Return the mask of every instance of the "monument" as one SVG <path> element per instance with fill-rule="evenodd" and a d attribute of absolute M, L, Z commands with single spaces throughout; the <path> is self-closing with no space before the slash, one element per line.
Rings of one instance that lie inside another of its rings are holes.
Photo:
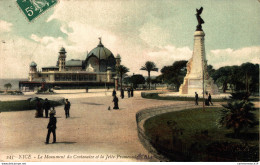
<path fill-rule="evenodd" d="M 179 90 L 179 94 L 194 94 L 196 91 L 198 94 L 202 94 L 207 92 L 213 94 L 218 94 L 218 87 L 214 84 L 214 80 L 208 75 L 207 68 L 207 63 L 205 54 L 205 50 L 204 39 L 205 33 L 204 33 L 201 25 L 204 24 L 204 21 L 200 16 L 203 10 L 203 7 L 199 8 L 201 9 L 196 9 L 197 13 L 196 15 L 198 22 L 195 33 L 194 34 L 194 45 L 192 57 L 188 62 L 187 65 L 187 72 L 182 85 L 180 86 Z"/>

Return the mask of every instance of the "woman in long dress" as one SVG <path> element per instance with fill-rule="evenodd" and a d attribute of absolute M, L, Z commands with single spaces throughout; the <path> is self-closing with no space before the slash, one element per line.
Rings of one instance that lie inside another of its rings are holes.
<path fill-rule="evenodd" d="M 119 109 L 118 104 L 118 99 L 116 95 L 115 95 L 113 100 L 114 104 L 113 110 L 114 109 Z"/>

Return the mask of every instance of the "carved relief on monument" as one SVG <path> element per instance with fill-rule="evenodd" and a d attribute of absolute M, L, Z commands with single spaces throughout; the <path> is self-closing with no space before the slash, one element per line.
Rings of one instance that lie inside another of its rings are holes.
<path fill-rule="evenodd" d="M 192 65 L 192 58 L 191 58 L 186 65 L 187 67 L 187 75 L 190 73 Z"/>

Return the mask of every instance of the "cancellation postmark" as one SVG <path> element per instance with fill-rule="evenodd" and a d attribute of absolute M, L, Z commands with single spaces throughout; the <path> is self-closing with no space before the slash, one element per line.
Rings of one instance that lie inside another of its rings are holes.
<path fill-rule="evenodd" d="M 58 0 L 16 0 L 17 3 L 21 10 L 25 15 L 30 22 L 32 21 L 47 10 L 52 7 L 56 4 Z"/>

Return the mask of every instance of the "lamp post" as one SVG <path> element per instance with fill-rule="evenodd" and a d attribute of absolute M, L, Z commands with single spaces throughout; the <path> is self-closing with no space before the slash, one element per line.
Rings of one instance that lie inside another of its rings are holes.
<path fill-rule="evenodd" d="M 205 95 L 204 84 L 204 80 L 205 72 L 204 74 L 205 70 L 204 60 L 203 59 L 202 68 L 203 76 L 202 77 L 203 81 L 202 79 L 203 83 L 202 82 L 203 91 L 203 112 L 205 109 L 205 97 L 204 93 Z"/>

